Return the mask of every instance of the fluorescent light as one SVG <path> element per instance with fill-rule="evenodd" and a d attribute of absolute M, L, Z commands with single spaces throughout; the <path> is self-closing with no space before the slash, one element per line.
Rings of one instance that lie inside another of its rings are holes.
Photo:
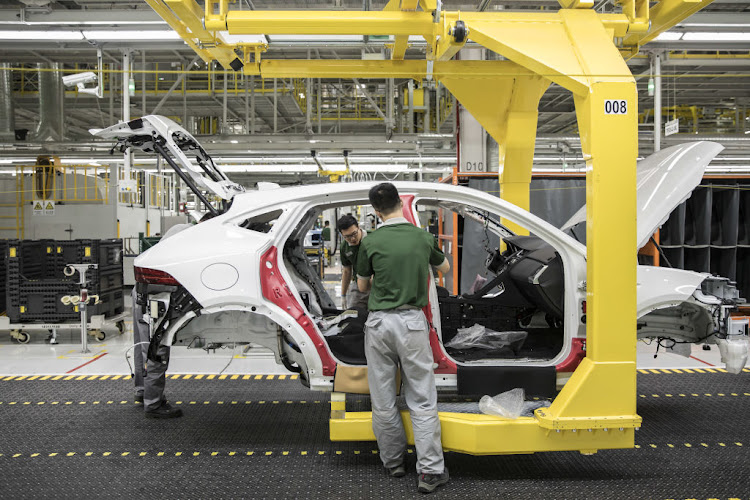
<path fill-rule="evenodd" d="M 307 42 L 311 43 L 320 42 L 363 42 L 363 35 L 273 35 L 270 41 L 272 45 L 275 42 Z"/>
<path fill-rule="evenodd" d="M 655 41 L 674 41 L 679 40 L 683 37 L 683 33 L 675 32 L 671 32 L 667 31 L 662 33 L 656 37 Z"/>
<path fill-rule="evenodd" d="M 715 42 L 724 41 L 750 41 L 750 33 L 734 32 L 688 32 L 683 35 L 682 40 Z"/>
<path fill-rule="evenodd" d="M 86 39 L 91 40 L 124 41 L 163 40 L 180 40 L 179 36 L 175 31 L 159 30 L 146 30 L 132 31 L 124 30 L 120 31 L 114 30 L 93 30 L 89 31 L 83 31 L 83 35 Z"/>
<path fill-rule="evenodd" d="M 27 41 L 31 40 L 36 41 L 43 41 L 47 42 L 52 41 L 82 41 L 84 38 L 80 31 L 47 31 L 25 30 L 8 31 L 0 30 L 0 40 L 11 41 Z"/>

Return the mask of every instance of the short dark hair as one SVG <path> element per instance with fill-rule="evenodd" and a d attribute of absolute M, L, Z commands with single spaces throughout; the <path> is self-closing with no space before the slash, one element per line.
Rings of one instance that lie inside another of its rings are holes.
<path fill-rule="evenodd" d="M 325 224 L 324 225 L 326 226 L 330 225 L 330 221 L 325 221 Z"/>
<path fill-rule="evenodd" d="M 382 213 L 391 213 L 398 207 L 400 200 L 399 194 L 397 188 L 391 183 L 380 183 L 369 190 L 369 200 L 374 209 Z"/>
<path fill-rule="evenodd" d="M 341 217 L 337 222 L 337 227 L 338 231 L 342 231 L 347 229 L 354 225 L 358 227 L 358 221 L 351 215 L 348 214 Z"/>

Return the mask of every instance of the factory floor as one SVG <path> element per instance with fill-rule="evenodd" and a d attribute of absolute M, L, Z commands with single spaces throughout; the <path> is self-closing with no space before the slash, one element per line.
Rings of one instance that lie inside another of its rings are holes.
<path fill-rule="evenodd" d="M 29 344 L 18 344 L 3 332 L 0 336 L 0 479 L 0 498 L 122 498 L 154 494 L 168 498 L 417 498 L 413 448 L 409 450 L 409 472 L 404 479 L 391 479 L 382 471 L 375 442 L 331 443 L 328 432 L 330 394 L 309 391 L 265 349 L 240 347 L 210 351 L 173 347 L 166 396 L 186 414 L 178 420 L 147 420 L 131 395 L 132 318 L 126 313 L 124 333 L 111 328 L 102 342 L 89 339 L 89 353 L 82 353 L 79 331 L 59 331 L 56 344 L 50 344 L 46 333 L 32 334 Z M 661 352 L 655 359 L 656 346 L 638 343 L 638 412 L 643 418 L 643 427 L 636 435 L 636 449 L 604 450 L 590 457 L 573 452 L 484 457 L 445 453 L 452 482 L 432 496 L 439 498 L 660 498 L 749 498 L 750 478 L 745 469 L 750 457 L 750 429 L 743 420 L 750 407 L 750 373 L 735 375 L 720 372 L 719 349 L 694 347 L 689 358 Z M 336 266 L 327 273 L 325 282 L 333 297 L 339 284 Z M 348 395 L 347 406 L 368 407 L 368 397 Z"/>

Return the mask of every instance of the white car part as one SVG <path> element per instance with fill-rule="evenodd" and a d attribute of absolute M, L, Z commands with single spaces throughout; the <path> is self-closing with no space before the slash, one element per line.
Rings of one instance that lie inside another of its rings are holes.
<path fill-rule="evenodd" d="M 639 162 L 637 168 L 637 232 L 638 248 L 643 247 L 658 228 L 666 221 L 673 210 L 690 196 L 694 188 L 700 183 L 706 167 L 715 156 L 725 148 L 721 144 L 705 141 L 701 141 L 677 145 L 660 151 Z M 586 220 L 586 204 L 580 209 L 561 227 L 562 231 Z"/>

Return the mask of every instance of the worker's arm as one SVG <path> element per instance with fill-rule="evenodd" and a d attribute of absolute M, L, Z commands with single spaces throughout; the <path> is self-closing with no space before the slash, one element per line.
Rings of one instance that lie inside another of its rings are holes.
<path fill-rule="evenodd" d="M 450 269 L 450 265 L 449 260 L 445 258 L 442 263 L 438 266 L 435 268 L 441 273 L 446 274 Z"/>
<path fill-rule="evenodd" d="M 371 278 L 369 277 L 362 277 L 358 275 L 357 283 L 359 291 L 363 293 L 370 291 L 371 287 Z"/>
<path fill-rule="evenodd" d="M 347 295 L 348 291 L 352 278 L 352 266 L 344 266 L 342 269 L 341 295 L 342 297 L 342 308 L 347 310 Z"/>

